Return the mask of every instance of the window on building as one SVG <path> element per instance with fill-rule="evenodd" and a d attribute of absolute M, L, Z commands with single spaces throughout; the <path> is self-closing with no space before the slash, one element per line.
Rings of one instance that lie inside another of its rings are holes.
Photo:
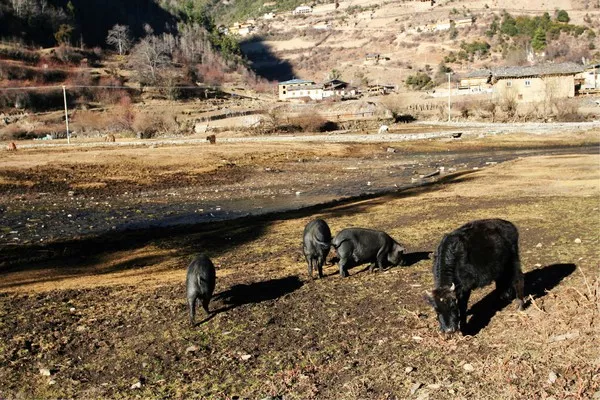
<path fill-rule="evenodd" d="M 285 95 L 287 92 L 286 90 L 283 90 L 282 93 L 283 94 Z"/>
<path fill-rule="evenodd" d="M 512 87 L 512 82 L 511 81 L 507 81 L 506 84 L 507 87 Z"/>
<path fill-rule="evenodd" d="M 531 81 L 529 80 L 525 80 L 525 87 L 530 87 L 531 85 Z"/>

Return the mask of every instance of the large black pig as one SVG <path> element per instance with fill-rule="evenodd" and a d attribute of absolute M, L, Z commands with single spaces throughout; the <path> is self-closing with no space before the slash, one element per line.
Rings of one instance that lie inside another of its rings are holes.
<path fill-rule="evenodd" d="M 339 232 L 332 241 L 332 244 L 338 254 L 340 275 L 344 277 L 348 276 L 348 267 L 354 266 L 366 263 L 371 261 L 370 269 L 371 273 L 376 265 L 380 270 L 389 265 L 401 265 L 403 262 L 404 247 L 397 242 L 386 233 L 382 231 L 360 228 L 348 228 Z"/>

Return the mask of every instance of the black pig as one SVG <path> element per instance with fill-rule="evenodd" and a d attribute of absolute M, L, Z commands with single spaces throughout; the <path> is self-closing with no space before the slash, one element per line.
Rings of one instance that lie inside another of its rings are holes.
<path fill-rule="evenodd" d="M 203 308 L 208 315 L 209 313 L 209 303 L 215 288 L 216 276 L 215 267 L 209 258 L 203 254 L 199 254 L 190 264 L 187 269 L 186 285 L 187 291 L 187 299 L 189 307 L 189 318 L 192 325 L 195 323 L 195 308 L 197 299 L 201 299 Z"/>
<path fill-rule="evenodd" d="M 308 266 L 308 274 L 312 280 L 312 272 L 315 267 L 318 271 L 319 278 L 323 277 L 322 268 L 330 249 L 332 238 L 330 228 L 324 220 L 320 219 L 316 219 L 308 223 L 304 229 L 303 238 L 303 250 Z"/>
<path fill-rule="evenodd" d="M 338 255 L 339 259 L 338 263 L 341 277 L 348 277 L 348 267 L 371 262 L 369 269 L 372 272 L 376 264 L 380 271 L 387 265 L 401 265 L 403 262 L 404 247 L 398 243 L 386 233 L 382 231 L 360 228 L 347 228 L 338 233 L 333 240 L 332 243 Z"/>

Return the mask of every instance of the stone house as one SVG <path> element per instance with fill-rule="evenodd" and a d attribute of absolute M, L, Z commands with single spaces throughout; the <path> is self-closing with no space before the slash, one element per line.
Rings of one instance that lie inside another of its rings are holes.
<path fill-rule="evenodd" d="M 513 99 L 519 102 L 539 102 L 562 98 L 571 98 L 575 96 L 575 75 L 583 71 L 583 67 L 573 63 L 564 63 L 560 64 L 546 64 L 522 67 L 505 67 L 492 70 L 491 82 L 496 96 L 500 99 Z"/>

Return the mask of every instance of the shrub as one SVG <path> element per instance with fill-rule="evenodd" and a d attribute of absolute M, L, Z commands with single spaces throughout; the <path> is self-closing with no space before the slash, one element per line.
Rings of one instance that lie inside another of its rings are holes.
<path fill-rule="evenodd" d="M 2 58 L 9 59 L 17 61 L 21 61 L 25 63 L 32 64 L 36 64 L 40 58 L 39 54 L 33 51 L 11 47 L 4 48 L 0 48 L 0 57 Z"/>
<path fill-rule="evenodd" d="M 58 61 L 67 64 L 79 64 L 84 57 L 80 52 L 73 48 L 65 45 L 62 45 L 52 51 L 53 58 Z"/>
<path fill-rule="evenodd" d="M 561 102 L 561 106 L 556 108 L 558 111 L 556 116 L 558 121 L 565 122 L 581 122 L 585 120 L 585 116 L 579 112 L 579 105 L 576 99 L 568 101 Z"/>
<path fill-rule="evenodd" d="M 79 110 L 71 117 L 70 121 L 73 131 L 85 132 L 101 131 L 110 129 L 114 116 L 108 113 L 97 112 L 84 110 Z"/>
<path fill-rule="evenodd" d="M 462 42 L 460 46 L 462 50 L 468 56 L 472 59 L 472 56 L 476 56 L 479 58 L 485 58 L 489 53 L 490 48 L 490 44 L 484 41 L 477 41 L 477 40 L 470 43 Z"/>
<path fill-rule="evenodd" d="M 490 117 L 493 123 L 494 121 L 495 123 L 495 118 L 497 113 L 498 107 L 498 103 L 495 101 L 486 101 L 481 103 L 480 104 L 480 110 L 482 111 L 482 115 L 485 117 Z"/>
<path fill-rule="evenodd" d="M 560 22 L 567 23 L 570 21 L 570 18 L 567 12 L 568 11 L 562 10 L 557 11 L 556 20 Z"/>
<path fill-rule="evenodd" d="M 57 32 L 55 32 L 54 36 L 56 40 L 56 42 L 60 45 L 68 44 L 70 42 L 71 36 L 74 30 L 73 26 L 72 26 L 68 24 L 61 24 L 59 27 Z"/>
<path fill-rule="evenodd" d="M 295 125 L 300 127 L 302 131 L 307 132 L 320 132 L 327 123 L 327 121 L 323 117 L 316 113 L 308 112 L 301 115 L 290 119 L 291 125 Z"/>
<path fill-rule="evenodd" d="M 433 87 L 433 83 L 430 76 L 425 73 L 421 72 L 417 72 L 417 74 L 408 76 L 405 82 L 407 87 L 411 88 L 415 90 L 424 90 Z"/>
<path fill-rule="evenodd" d="M 119 104 L 115 107 L 114 112 L 114 128 L 121 129 L 129 131 L 134 131 L 134 124 L 136 117 L 136 112 L 133 108 L 131 98 L 128 96 L 124 96 L 119 100 Z"/>
<path fill-rule="evenodd" d="M 119 77 L 111 76 L 104 76 L 99 79 L 97 84 L 102 87 L 93 89 L 93 100 L 105 104 L 116 104 L 124 97 L 128 96 L 127 91 L 123 89 L 116 88 L 123 85 L 123 79 Z M 114 89 L 110 87 L 115 87 Z"/>
<path fill-rule="evenodd" d="M 471 114 L 471 105 L 465 102 L 461 102 L 457 104 L 457 108 L 460 113 L 461 117 L 465 119 L 468 119 Z"/>
<path fill-rule="evenodd" d="M 140 113 L 136 115 L 132 125 L 133 130 L 138 134 L 140 138 L 144 138 L 145 139 L 154 137 L 160 130 L 162 122 L 160 115 L 154 114 Z"/>

